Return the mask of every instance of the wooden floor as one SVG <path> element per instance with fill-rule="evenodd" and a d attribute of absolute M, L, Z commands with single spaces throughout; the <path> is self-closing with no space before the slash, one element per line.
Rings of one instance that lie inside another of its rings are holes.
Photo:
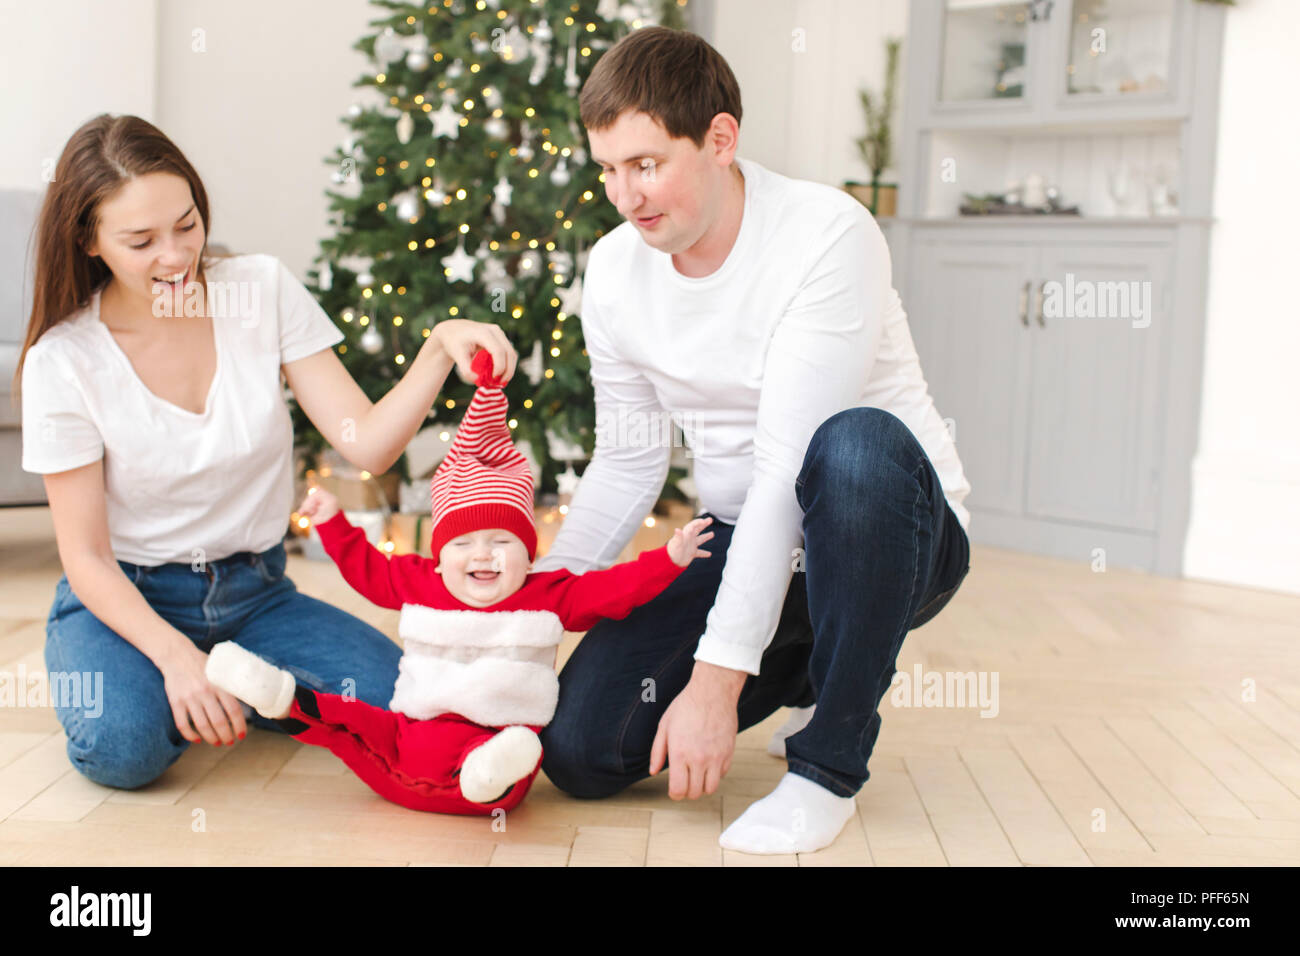
<path fill-rule="evenodd" d="M 614 798 L 594 802 L 569 799 L 541 777 L 523 805 L 494 830 L 492 820 L 417 813 L 389 804 L 369 791 L 329 752 L 255 729 L 234 748 L 193 747 L 154 785 L 132 792 L 104 788 L 81 778 L 66 759 L 64 734 L 50 709 L 0 706 L 0 864 L 405 865 L 1081 865 L 1297 865 L 1300 855 L 1300 597 L 1159 578 L 977 547 L 964 587 L 942 615 L 908 637 L 898 663 L 900 672 L 984 672 L 998 677 L 998 715 L 985 719 L 973 707 L 887 707 L 870 779 L 857 797 L 858 812 L 832 847 L 813 855 L 756 857 L 720 850 L 716 837 L 751 801 L 772 789 L 785 767 L 763 750 L 782 713 L 741 735 L 732 769 L 718 793 L 699 801 L 675 803 L 666 796 L 667 777 L 647 781 Z M 0 509 L 0 674 L 43 669 L 44 623 L 60 571 L 47 509 Z M 374 609 L 342 583 L 333 565 L 293 557 L 289 574 L 304 592 L 328 598 L 394 635 L 397 613 Z"/>

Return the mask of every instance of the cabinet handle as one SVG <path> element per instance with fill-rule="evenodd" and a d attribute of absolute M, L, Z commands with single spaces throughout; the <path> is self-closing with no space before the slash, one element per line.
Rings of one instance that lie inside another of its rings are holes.
<path fill-rule="evenodd" d="M 1039 286 L 1038 291 L 1036 313 L 1037 320 L 1040 327 L 1045 327 L 1044 314 L 1045 291 L 1046 281 L 1043 281 Z"/>
<path fill-rule="evenodd" d="M 1031 286 L 1031 280 L 1026 280 L 1023 285 L 1020 293 L 1019 304 L 1019 317 L 1022 323 L 1025 327 L 1029 327 L 1028 312 L 1028 308 L 1029 294 Z"/>

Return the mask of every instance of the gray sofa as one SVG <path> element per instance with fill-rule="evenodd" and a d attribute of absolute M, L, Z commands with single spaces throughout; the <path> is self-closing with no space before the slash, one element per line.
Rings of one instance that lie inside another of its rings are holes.
<path fill-rule="evenodd" d="M 15 404 L 11 385 L 31 310 L 35 243 L 35 225 L 43 195 L 41 191 L 0 189 L 0 505 L 37 505 L 47 503 L 42 476 L 24 472 L 21 467 L 21 407 Z"/>

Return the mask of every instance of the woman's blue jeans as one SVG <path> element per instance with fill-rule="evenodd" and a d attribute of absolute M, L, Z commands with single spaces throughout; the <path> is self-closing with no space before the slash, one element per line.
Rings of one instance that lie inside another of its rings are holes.
<path fill-rule="evenodd" d="M 762 656 L 759 675 L 747 678 L 738 701 L 739 729 L 757 724 L 782 706 L 817 706 L 810 724 L 786 740 L 788 768 L 841 796 L 855 795 L 868 778 L 867 765 L 880 730 L 879 704 L 890 687 L 899 650 L 908 631 L 929 621 L 950 601 L 969 569 L 969 540 L 945 498 L 936 472 L 913 434 L 896 416 L 879 408 L 857 407 L 833 415 L 814 432 L 795 484 L 795 495 L 803 511 L 804 570 L 794 572 L 776 633 Z M 542 734 L 544 771 L 556 786 L 577 797 L 608 797 L 648 775 L 649 758 L 660 717 L 691 676 L 695 651 L 717 592 L 733 527 L 714 518 L 708 549 L 716 558 L 692 563 L 664 592 L 623 619 L 601 621 L 584 636 L 560 673 L 559 709 Z M 646 694 L 646 678 L 654 680 L 655 694 Z"/>
<path fill-rule="evenodd" d="M 397 675 L 401 649 L 381 632 L 344 611 L 302 594 L 285 574 L 286 554 L 282 543 L 262 553 L 241 552 L 208 564 L 119 565 L 153 609 L 205 652 L 229 639 L 293 674 L 299 683 L 321 691 L 351 695 L 375 706 L 388 707 Z M 67 751 L 74 766 L 86 777 L 103 785 L 126 789 L 141 787 L 159 777 L 189 746 L 176 727 L 162 674 L 149 658 L 94 616 L 75 596 L 65 576 L 60 579 L 48 619 L 45 658 L 53 686 L 74 674 L 103 690 L 93 709 L 85 706 L 86 700 L 56 699 L 55 711 L 68 736 Z M 252 725 L 283 733 L 278 724 L 244 708 Z"/>

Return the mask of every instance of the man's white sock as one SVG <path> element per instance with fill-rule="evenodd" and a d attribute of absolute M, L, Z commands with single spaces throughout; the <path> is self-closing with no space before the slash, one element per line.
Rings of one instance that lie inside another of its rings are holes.
<path fill-rule="evenodd" d="M 795 707 L 790 709 L 789 715 L 785 723 L 773 733 L 767 747 L 768 754 L 782 758 L 786 758 L 785 742 L 786 738 L 804 729 L 811 720 L 815 710 L 815 704 L 804 708 Z"/>
<path fill-rule="evenodd" d="M 754 803 L 722 833 L 718 843 L 724 848 L 755 854 L 781 854 L 813 852 L 831 845 L 855 812 L 855 800 L 851 797 L 840 797 L 807 778 L 787 771 L 772 793 Z"/>

